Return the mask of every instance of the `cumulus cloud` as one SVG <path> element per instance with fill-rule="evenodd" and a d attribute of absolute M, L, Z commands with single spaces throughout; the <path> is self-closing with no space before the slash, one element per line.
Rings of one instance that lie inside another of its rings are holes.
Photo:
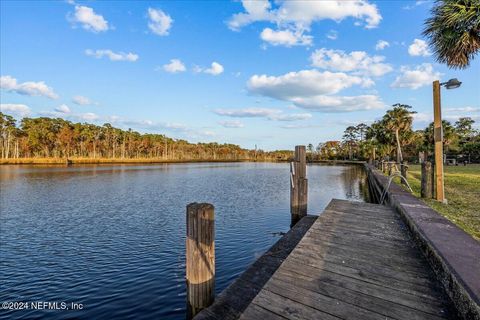
<path fill-rule="evenodd" d="M 357 25 L 364 24 L 366 28 L 372 28 L 377 27 L 382 18 L 375 4 L 372 4 L 365 0 L 345 1 L 280 1 L 276 2 L 267 0 L 242 0 L 244 11 L 233 15 L 227 23 L 229 28 L 236 31 L 249 24 L 260 21 L 273 23 L 277 26 L 278 30 L 274 31 L 270 29 L 268 33 L 275 41 L 276 45 L 281 45 L 292 46 L 293 40 L 292 35 L 299 39 L 306 36 L 307 42 L 311 42 L 312 37 L 304 34 L 305 32 L 309 32 L 312 23 L 327 19 L 339 22 L 349 17 L 357 19 Z M 298 40 L 294 43 L 303 43 Z M 271 6 L 275 3 L 276 7 Z"/>
<path fill-rule="evenodd" d="M 174 20 L 170 16 L 160 9 L 148 8 L 148 15 L 149 21 L 148 26 L 151 31 L 156 34 L 160 36 L 165 36 L 169 34 L 169 31 L 172 26 Z"/>
<path fill-rule="evenodd" d="M 248 90 L 253 93 L 281 100 L 288 100 L 294 97 L 301 96 L 311 96 L 337 93 L 342 90 L 350 87 L 354 85 L 370 86 L 372 81 L 356 76 L 352 76 L 345 73 L 335 73 L 327 71 L 323 72 L 316 70 L 302 70 L 297 72 L 292 72 L 279 76 L 255 75 L 251 77 L 247 83 Z"/>
<path fill-rule="evenodd" d="M 424 40 L 418 39 L 414 39 L 413 43 L 409 46 L 408 51 L 409 55 L 414 56 L 422 56 L 426 57 L 431 55 L 431 53 L 428 48 L 428 44 Z"/>
<path fill-rule="evenodd" d="M 319 96 L 307 97 L 297 97 L 292 99 L 296 106 L 314 111 L 329 112 L 346 112 L 377 109 L 384 108 L 385 105 L 378 96 L 374 95 L 346 96 L 335 96 L 317 95 Z"/>
<path fill-rule="evenodd" d="M 384 40 L 378 40 L 375 47 L 375 51 L 376 49 L 377 51 L 385 49 L 385 48 L 390 46 L 389 42 L 388 42 Z"/>
<path fill-rule="evenodd" d="M 0 110 L 1 112 L 15 116 L 22 117 L 26 117 L 30 115 L 31 114 L 31 110 L 27 105 L 21 104 L 2 104 L 4 103 L 0 104 Z"/>
<path fill-rule="evenodd" d="M 319 68 L 345 72 L 353 72 L 357 74 L 376 77 L 381 76 L 393 70 L 392 66 L 383 62 L 386 58 L 382 56 L 369 56 L 365 51 L 354 51 L 350 53 L 346 53 L 341 50 L 330 50 L 323 48 L 313 52 L 310 58 L 312 62 L 312 65 Z"/>
<path fill-rule="evenodd" d="M 106 57 L 112 61 L 124 61 L 135 62 L 139 57 L 137 54 L 131 53 L 118 52 L 116 53 L 111 50 L 107 49 L 95 50 L 88 49 L 84 51 L 87 56 L 91 56 L 96 58 L 99 59 L 103 57 Z"/>
<path fill-rule="evenodd" d="M 81 24 L 82 28 L 89 31 L 97 33 L 106 31 L 110 28 L 107 20 L 105 20 L 103 16 L 95 13 L 93 9 L 85 6 L 75 5 L 75 11 L 73 15 L 74 16 L 70 16 L 70 22 L 75 23 Z"/>
<path fill-rule="evenodd" d="M 433 66 L 428 63 L 424 63 L 419 65 L 412 69 L 406 66 L 402 66 L 400 70 L 401 74 L 397 76 L 395 80 L 391 85 L 391 87 L 396 88 L 409 88 L 414 90 L 427 85 L 431 85 L 433 81 L 440 79 L 442 73 L 434 71 Z"/>
<path fill-rule="evenodd" d="M 58 95 L 54 92 L 52 88 L 46 85 L 44 81 L 36 82 L 29 81 L 21 83 L 18 83 L 16 79 L 8 75 L 0 77 L 0 88 L 6 90 L 10 92 L 15 92 L 22 95 L 35 96 L 42 96 L 47 97 L 51 99 L 57 99 Z"/>
<path fill-rule="evenodd" d="M 212 62 L 211 67 L 203 71 L 206 73 L 214 75 L 218 75 L 222 73 L 223 73 L 224 69 L 222 65 L 216 62 Z"/>
<path fill-rule="evenodd" d="M 274 46 L 284 46 L 288 47 L 300 45 L 311 45 L 313 37 L 305 35 L 301 32 L 293 30 L 281 30 L 275 31 L 270 28 L 266 28 L 260 33 L 260 38 L 264 41 Z"/>
<path fill-rule="evenodd" d="M 172 59 L 171 58 L 170 63 L 163 65 L 163 70 L 170 73 L 177 73 L 186 71 L 186 68 L 182 61 L 178 59 Z"/>
<path fill-rule="evenodd" d="M 213 75 L 218 75 L 224 72 L 224 68 L 220 63 L 216 62 L 212 62 L 210 68 L 203 68 L 199 66 L 194 66 L 193 71 L 196 73 L 205 73 Z"/>
<path fill-rule="evenodd" d="M 72 102 L 78 105 L 89 105 L 93 104 L 91 100 L 85 96 L 77 95 L 72 98 Z"/>
<path fill-rule="evenodd" d="M 327 71 L 323 72 L 316 70 L 303 70 L 296 72 L 291 72 L 281 76 L 253 75 L 247 83 L 247 89 L 252 93 L 292 103 L 297 107 L 320 112 L 345 112 L 383 108 L 384 104 L 378 96 L 374 95 L 346 96 L 334 96 L 342 90 L 357 85 L 363 87 L 368 87 L 372 85 L 372 81 L 369 79 L 338 72 L 336 73 Z"/>
<path fill-rule="evenodd" d="M 226 128 L 243 128 L 244 126 L 244 125 L 241 121 L 235 120 L 226 120 L 224 121 L 219 121 L 219 124 Z"/>
<path fill-rule="evenodd" d="M 307 113 L 285 114 L 282 110 L 277 109 L 261 108 L 244 108 L 242 109 L 218 109 L 214 111 L 218 115 L 231 117 L 236 118 L 265 118 L 270 120 L 279 121 L 293 121 L 306 120 L 311 118 L 313 116 L 311 114 Z"/>
<path fill-rule="evenodd" d="M 56 111 L 60 113 L 66 113 L 64 114 L 71 113 L 71 111 L 69 107 L 65 104 L 63 104 L 59 106 L 54 109 Z"/>

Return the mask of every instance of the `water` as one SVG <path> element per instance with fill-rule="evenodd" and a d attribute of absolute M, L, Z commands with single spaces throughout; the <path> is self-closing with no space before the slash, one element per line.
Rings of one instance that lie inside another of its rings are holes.
<path fill-rule="evenodd" d="M 215 204 L 216 224 L 216 292 L 220 292 L 227 286 L 280 237 L 277 233 L 288 231 L 290 223 L 289 204 L 289 164 L 253 163 L 201 164 L 60 166 L 0 166 L 0 301 L 35 301 L 80 303 L 84 306 L 82 311 L 36 310 L 8 311 L 0 310 L 0 319 L 31 318 L 60 318 L 109 319 L 116 318 L 183 319 L 185 314 L 185 206 L 191 202 L 209 202 Z M 362 201 L 366 199 L 365 176 L 361 167 L 310 165 L 307 170 L 309 181 L 309 214 L 319 214 L 333 197 Z"/>

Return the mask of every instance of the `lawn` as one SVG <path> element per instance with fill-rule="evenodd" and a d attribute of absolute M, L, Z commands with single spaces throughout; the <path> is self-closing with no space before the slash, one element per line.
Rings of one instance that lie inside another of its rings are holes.
<path fill-rule="evenodd" d="M 431 199 L 422 199 L 423 201 L 478 240 L 480 240 L 480 164 L 473 164 L 465 166 L 445 166 L 445 194 L 448 204 L 443 204 Z M 410 165 L 408 172 L 408 181 L 415 195 L 420 198 L 420 192 L 421 170 L 420 165 Z"/>

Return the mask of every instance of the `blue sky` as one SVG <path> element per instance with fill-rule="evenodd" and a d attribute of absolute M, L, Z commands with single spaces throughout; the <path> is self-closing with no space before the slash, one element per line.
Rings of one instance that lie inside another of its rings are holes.
<path fill-rule="evenodd" d="M 233 143 L 249 148 L 290 149 L 295 145 L 340 139 L 346 126 L 362 122 L 370 123 L 382 116 L 393 103 L 408 103 L 416 110 L 415 128 L 424 128 L 432 119 L 432 81 L 438 78 L 444 81 L 454 77 L 464 82 L 461 88 L 442 92 L 443 116 L 452 121 L 461 116 L 470 116 L 480 123 L 480 63 L 478 57 L 467 70 L 451 70 L 435 61 L 421 34 L 423 23 L 433 3 L 429 1 L 257 1 L 1 1 L 1 112 L 16 116 L 48 116 L 102 124 L 108 122 L 117 127 L 134 129 L 143 132 L 161 133 L 191 141 L 213 141 Z"/>

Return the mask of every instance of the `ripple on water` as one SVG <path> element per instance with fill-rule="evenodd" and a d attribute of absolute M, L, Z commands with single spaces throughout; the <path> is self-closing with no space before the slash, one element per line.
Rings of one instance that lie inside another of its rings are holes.
<path fill-rule="evenodd" d="M 138 319 L 177 319 L 185 316 L 185 205 L 190 202 L 210 202 L 215 205 L 216 225 L 216 293 L 220 292 L 280 238 L 276 233 L 288 231 L 290 223 L 289 208 L 289 164 L 232 163 L 228 164 L 198 164 L 95 166 L 56 167 L 0 166 L 0 209 L 2 207 L 0 241 L 0 301 L 57 301 L 78 302 L 84 304 L 84 310 L 67 312 L 43 311 L 1 312 L 0 319 L 67 318 L 98 319 L 127 318 Z M 362 200 L 364 196 L 364 174 L 355 167 L 329 166 L 309 166 L 309 213 L 320 213 L 331 198 L 348 198 Z"/>

